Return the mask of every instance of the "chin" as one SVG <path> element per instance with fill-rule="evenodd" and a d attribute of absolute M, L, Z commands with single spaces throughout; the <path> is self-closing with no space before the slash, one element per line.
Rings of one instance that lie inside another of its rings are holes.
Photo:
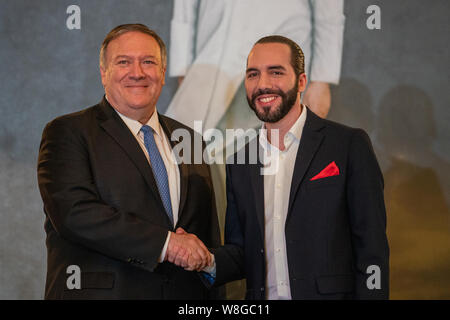
<path fill-rule="evenodd" d="M 258 110 L 261 114 L 270 115 L 274 114 L 278 112 L 280 108 L 280 106 L 276 105 L 271 105 L 273 106 L 269 106 L 259 107 Z"/>
<path fill-rule="evenodd" d="M 133 108 L 136 109 L 141 109 L 149 106 L 150 105 L 150 101 L 147 99 L 132 99 L 128 100 L 128 105 Z"/>

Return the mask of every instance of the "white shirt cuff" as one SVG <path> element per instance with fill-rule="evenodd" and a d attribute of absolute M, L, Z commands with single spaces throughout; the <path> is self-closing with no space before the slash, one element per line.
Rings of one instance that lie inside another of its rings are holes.
<path fill-rule="evenodd" d="M 170 237 L 171 232 L 169 231 L 164 245 L 160 256 L 158 260 L 159 264 L 160 263 L 164 262 L 164 260 L 166 253 Z"/>
<path fill-rule="evenodd" d="M 214 278 L 216 277 L 216 264 L 214 255 L 211 253 L 210 253 L 212 261 L 211 265 L 204 268 L 202 271 L 208 273 Z"/>

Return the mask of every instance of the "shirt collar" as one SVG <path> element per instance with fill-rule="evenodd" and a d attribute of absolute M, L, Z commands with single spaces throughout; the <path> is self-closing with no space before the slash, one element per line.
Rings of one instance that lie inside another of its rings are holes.
<path fill-rule="evenodd" d="M 307 111 L 305 106 L 303 104 L 302 106 L 302 110 L 300 115 L 294 124 L 290 129 L 287 134 L 289 134 L 293 136 L 297 141 L 300 141 L 305 123 Z"/>
<path fill-rule="evenodd" d="M 134 136 L 138 135 L 143 125 L 138 121 L 127 117 L 116 110 L 115 110 L 133 134 Z M 157 111 L 156 112 L 156 108 L 151 117 L 146 124 L 146 125 L 150 126 L 159 137 L 162 137 L 161 132 L 161 128 Z"/>
<path fill-rule="evenodd" d="M 302 104 L 302 110 L 300 115 L 296 121 L 292 126 L 285 136 L 285 143 L 288 136 L 294 137 L 295 141 L 299 142 L 301 138 L 303 130 L 306 120 L 307 113 L 306 106 Z M 267 137 L 267 131 L 265 125 L 265 123 L 263 123 L 261 129 L 265 130 L 265 134 L 260 134 L 259 139 L 259 143 L 264 147 L 271 147 L 271 145 L 268 140 Z"/>

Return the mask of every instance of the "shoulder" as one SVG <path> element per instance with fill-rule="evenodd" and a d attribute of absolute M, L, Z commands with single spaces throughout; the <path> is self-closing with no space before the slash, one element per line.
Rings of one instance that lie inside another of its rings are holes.
<path fill-rule="evenodd" d="M 324 131 L 323 129 L 324 134 L 334 136 L 337 138 L 342 139 L 346 139 L 351 140 L 354 134 L 355 135 L 367 135 L 367 134 L 364 129 L 355 127 L 351 127 L 331 120 L 325 119 L 321 119 L 322 122 L 323 120 L 324 127 Z"/>
<path fill-rule="evenodd" d="M 333 151 L 337 148 L 340 150 L 347 150 L 347 153 L 351 162 L 364 163 L 370 160 L 367 159 L 376 159 L 375 152 L 370 138 L 367 132 L 361 128 L 350 127 L 333 121 L 322 119 L 324 126 L 323 131 L 328 141 L 328 145 L 333 145 Z"/>
<path fill-rule="evenodd" d="M 319 117 L 309 110 L 308 111 L 309 123 L 311 127 L 316 128 L 326 136 L 341 143 L 345 143 L 346 142 L 351 143 L 354 139 L 359 140 L 365 140 L 370 142 L 369 136 L 365 130 L 361 128 L 352 127 L 327 119 L 323 119 Z"/>
<path fill-rule="evenodd" d="M 53 127 L 58 127 L 63 126 L 71 128 L 77 127 L 87 122 L 92 119 L 96 118 L 96 114 L 99 113 L 97 109 L 99 105 L 93 105 L 95 106 L 88 107 L 79 111 L 59 116 L 54 119 L 48 123 L 47 122 L 46 128 Z"/>
<path fill-rule="evenodd" d="M 71 136 L 76 137 L 89 136 L 96 127 L 96 123 L 98 116 L 100 112 L 98 103 L 97 105 L 91 106 L 76 112 L 71 113 L 59 116 L 47 123 L 44 127 L 42 137 L 44 138 L 57 137 L 55 136 L 66 137 Z"/>

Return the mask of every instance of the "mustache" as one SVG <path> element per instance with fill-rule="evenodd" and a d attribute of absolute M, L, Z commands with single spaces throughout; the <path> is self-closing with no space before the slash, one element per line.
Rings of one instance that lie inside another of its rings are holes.
<path fill-rule="evenodd" d="M 259 89 L 255 92 L 254 92 L 251 98 L 252 103 L 254 104 L 258 96 L 265 94 L 276 94 L 284 98 L 285 96 L 284 92 L 279 89 Z"/>

